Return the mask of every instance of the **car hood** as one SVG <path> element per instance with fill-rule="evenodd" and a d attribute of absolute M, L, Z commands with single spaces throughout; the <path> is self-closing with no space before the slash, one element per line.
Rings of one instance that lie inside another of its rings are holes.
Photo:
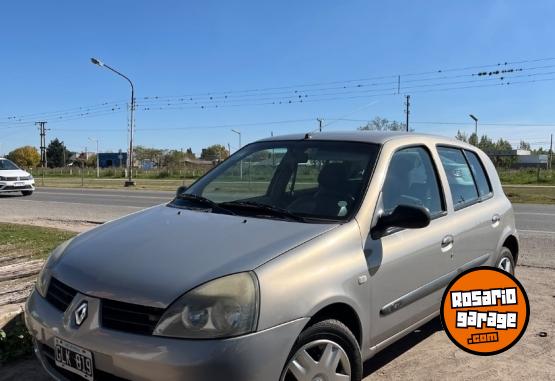
<path fill-rule="evenodd" d="M 74 238 L 61 257 L 52 267 L 52 274 L 59 280 L 87 295 L 138 304 L 165 308 L 185 292 L 207 281 L 229 274 L 251 270 L 279 255 L 337 226 L 330 224 L 312 224 L 228 215 L 174 208 L 160 205 L 108 223 Z"/>
<path fill-rule="evenodd" d="M 24 177 L 29 176 L 31 175 L 27 172 L 23 170 L 0 170 L 0 176 L 5 177 Z"/>

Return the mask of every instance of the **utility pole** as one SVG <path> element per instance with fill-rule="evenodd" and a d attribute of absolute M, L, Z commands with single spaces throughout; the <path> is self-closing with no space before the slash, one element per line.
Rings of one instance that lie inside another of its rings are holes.
<path fill-rule="evenodd" d="M 96 142 L 96 176 L 98 179 L 100 175 L 99 158 L 99 140 L 98 138 L 94 139 L 93 138 L 89 138 L 90 141 L 92 142 Z"/>
<path fill-rule="evenodd" d="M 315 119 L 318 121 L 319 125 L 319 132 L 322 132 L 323 123 L 323 119 L 319 118 Z"/>
<path fill-rule="evenodd" d="M 231 131 L 238 135 L 239 143 L 239 150 L 241 149 L 242 145 L 241 139 L 242 135 L 240 131 L 233 129 L 231 129 Z M 243 160 L 241 160 L 240 163 L 240 176 L 241 182 L 243 179 Z"/>
<path fill-rule="evenodd" d="M 47 165 L 46 144 L 46 130 L 47 132 L 46 125 L 47 121 L 38 121 L 40 122 L 35 122 L 35 125 L 38 126 L 40 135 L 40 147 L 41 155 L 42 177 L 42 186 L 44 186 L 45 169 Z"/>
<path fill-rule="evenodd" d="M 406 101 L 405 105 L 406 107 L 405 111 L 406 117 L 406 130 L 408 133 L 409 129 L 409 123 L 410 105 L 410 95 L 406 95 Z"/>
<path fill-rule="evenodd" d="M 553 153 L 553 134 L 551 134 L 550 137 L 550 142 L 549 159 L 549 169 L 552 169 Z"/>

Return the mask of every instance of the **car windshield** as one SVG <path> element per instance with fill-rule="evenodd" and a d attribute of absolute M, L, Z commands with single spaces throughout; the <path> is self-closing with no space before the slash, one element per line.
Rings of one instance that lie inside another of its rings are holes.
<path fill-rule="evenodd" d="M 222 212 L 266 218 L 288 219 L 298 221 L 341 221 L 350 219 L 361 203 L 377 157 L 379 146 L 375 144 L 352 142 L 304 140 L 300 141 L 269 141 L 250 144 L 242 149 L 199 180 L 180 196 L 173 200 L 170 206 L 190 208 L 201 208 L 215 212 Z"/>
<path fill-rule="evenodd" d="M 17 170 L 19 169 L 14 163 L 9 160 L 5 159 L 1 159 L 3 160 L 0 160 L 0 170 Z"/>

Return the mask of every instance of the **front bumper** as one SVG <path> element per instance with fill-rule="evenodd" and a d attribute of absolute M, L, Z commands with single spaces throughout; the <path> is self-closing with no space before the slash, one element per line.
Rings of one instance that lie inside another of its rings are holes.
<path fill-rule="evenodd" d="M 23 180 L 19 181 L 0 181 L 0 193 L 9 192 L 31 191 L 35 191 L 35 184 L 34 180 Z"/>
<path fill-rule="evenodd" d="M 51 355 L 54 345 L 54 338 L 58 337 L 93 352 L 95 373 L 97 379 L 124 380 L 150 380 L 171 381 L 175 380 L 208 381 L 222 380 L 231 381 L 277 381 L 293 345 L 308 319 L 301 319 L 290 322 L 259 332 L 235 338 L 219 340 L 190 340 L 131 334 L 102 328 L 99 319 L 100 300 L 78 293 L 64 314 L 62 313 L 34 291 L 25 305 L 25 318 L 26 324 L 35 341 L 35 352 L 45 368 L 55 379 L 66 380 L 62 371 L 54 365 Z M 75 309 L 83 300 L 88 301 L 88 316 L 81 326 L 77 328 L 72 323 L 71 315 Z"/>

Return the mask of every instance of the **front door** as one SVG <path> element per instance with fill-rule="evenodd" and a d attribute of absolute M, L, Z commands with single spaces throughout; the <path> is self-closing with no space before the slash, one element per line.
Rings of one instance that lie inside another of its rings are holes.
<path fill-rule="evenodd" d="M 380 198 L 381 207 L 376 208 L 378 213 L 389 213 L 398 205 L 415 205 L 427 208 L 432 218 L 430 226 L 419 229 L 391 229 L 381 238 L 375 240 L 369 237 L 364 248 L 370 274 L 372 327 L 372 347 L 438 310 L 443 290 L 449 280 L 449 274 L 452 270 L 453 243 L 445 201 L 436 168 L 427 148 L 423 146 L 415 146 L 398 150 L 392 156 Z"/>

